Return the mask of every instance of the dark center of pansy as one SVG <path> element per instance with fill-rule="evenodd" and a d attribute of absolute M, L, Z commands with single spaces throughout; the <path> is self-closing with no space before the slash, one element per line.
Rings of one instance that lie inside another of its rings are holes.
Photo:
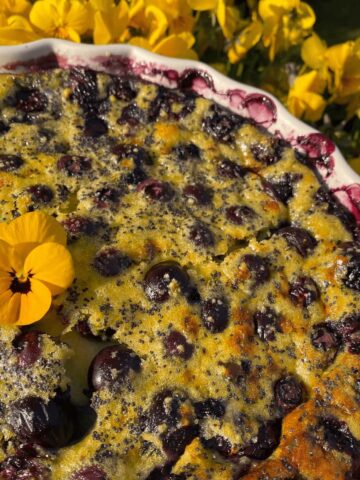
<path fill-rule="evenodd" d="M 31 290 L 31 284 L 30 279 L 28 276 L 25 280 L 20 279 L 16 276 L 14 276 L 12 280 L 10 285 L 10 289 L 14 294 L 17 293 L 26 294 L 30 292 Z"/>

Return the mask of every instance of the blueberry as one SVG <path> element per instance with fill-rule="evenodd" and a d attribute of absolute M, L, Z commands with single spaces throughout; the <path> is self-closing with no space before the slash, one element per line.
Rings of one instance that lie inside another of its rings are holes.
<path fill-rule="evenodd" d="M 76 155 L 63 155 L 57 162 L 57 169 L 60 171 L 64 171 L 69 177 L 76 176 L 81 176 L 91 170 L 91 160 L 87 157 Z"/>
<path fill-rule="evenodd" d="M 0 171 L 9 172 L 15 171 L 19 169 L 24 163 L 23 159 L 19 156 L 18 155 L 6 154 L 0 154 Z"/>
<path fill-rule="evenodd" d="M 191 184 L 186 186 L 183 191 L 183 195 L 187 198 L 191 199 L 195 203 L 199 205 L 203 206 L 211 204 L 213 193 L 210 189 L 205 187 L 201 184 Z"/>
<path fill-rule="evenodd" d="M 137 92 L 132 81 L 128 79 L 118 76 L 120 77 L 112 76 L 112 82 L 108 89 L 109 94 L 115 96 L 119 100 L 128 102 L 132 100 L 137 96 Z"/>
<path fill-rule="evenodd" d="M 97 76 L 96 72 L 79 68 L 75 68 L 70 70 L 70 81 L 72 89 L 72 94 L 71 98 L 77 102 L 86 114 L 94 114 L 98 109 L 98 100 L 97 96 L 98 92 L 97 85 Z"/>
<path fill-rule="evenodd" d="M 168 202 L 174 197 L 175 193 L 173 189 L 169 183 L 165 182 L 161 182 L 157 180 L 153 179 L 147 179 L 140 183 L 137 188 L 138 191 L 144 191 L 145 195 L 153 200 L 164 202 Z"/>
<path fill-rule="evenodd" d="M 269 422 L 260 426 L 256 438 L 256 440 L 244 448 L 242 449 L 242 453 L 247 456 L 253 459 L 259 460 L 263 460 L 270 456 L 271 454 L 279 444 L 281 432 L 281 423 L 277 421 L 273 422 Z"/>
<path fill-rule="evenodd" d="M 162 436 L 162 441 L 163 449 L 170 459 L 175 460 L 184 453 L 186 446 L 191 443 L 193 439 L 197 436 L 198 432 L 198 427 L 194 425 L 188 425 L 168 432 Z"/>
<path fill-rule="evenodd" d="M 274 387 L 276 405 L 281 409 L 283 413 L 288 413 L 302 403 L 304 398 L 304 394 L 303 387 L 295 377 L 289 375 L 277 381 Z"/>
<path fill-rule="evenodd" d="M 284 150 L 288 145 L 284 140 L 274 137 L 270 137 L 269 142 L 265 144 L 259 143 L 251 145 L 250 149 L 256 160 L 267 165 L 273 164 L 277 162 L 281 159 L 282 154 Z"/>
<path fill-rule="evenodd" d="M 237 129 L 243 122 L 242 118 L 226 110 L 219 107 L 217 107 L 212 110 L 211 114 L 203 119 L 202 125 L 202 129 L 216 140 L 223 143 L 227 143 L 233 141 L 235 129 Z"/>
<path fill-rule="evenodd" d="M 251 369 L 251 362 L 248 360 L 242 360 L 239 363 L 235 362 L 225 362 L 224 366 L 226 370 L 226 376 L 230 378 L 235 384 L 240 385 L 248 375 Z"/>
<path fill-rule="evenodd" d="M 99 274 L 105 277 L 110 277 L 118 275 L 130 266 L 132 262 L 130 258 L 123 254 L 117 249 L 113 247 L 109 247 L 99 251 L 94 258 L 93 265 Z"/>
<path fill-rule="evenodd" d="M 124 383 L 127 379 L 132 371 L 138 373 L 141 367 L 141 360 L 132 350 L 125 346 L 119 345 L 104 347 L 94 358 L 89 368 L 88 378 L 90 388 L 96 391 L 105 388 L 116 388 Z"/>
<path fill-rule="evenodd" d="M 176 425 L 180 417 L 181 398 L 170 390 L 164 390 L 155 395 L 152 400 L 150 408 L 145 412 L 140 420 L 145 429 L 153 432 L 160 426 L 164 425 L 170 428 L 174 428 Z"/>
<path fill-rule="evenodd" d="M 317 242 L 315 238 L 306 230 L 301 228 L 295 227 L 286 227 L 279 230 L 278 233 L 280 236 L 284 237 L 288 244 L 292 247 L 296 248 L 300 255 L 305 257 L 311 253 L 316 246 Z"/>
<path fill-rule="evenodd" d="M 152 157 L 149 151 L 142 147 L 134 144 L 121 143 L 112 148 L 112 153 L 118 156 L 119 160 L 128 158 L 133 159 L 137 166 L 148 165 L 152 165 L 153 161 Z"/>
<path fill-rule="evenodd" d="M 38 185 L 33 185 L 28 188 L 28 191 L 31 195 L 31 200 L 36 203 L 43 203 L 45 204 L 50 203 L 54 196 L 54 194 L 51 188 L 46 185 L 36 184 Z"/>
<path fill-rule="evenodd" d="M 243 205 L 239 206 L 233 206 L 226 208 L 226 218 L 233 223 L 237 225 L 242 225 L 247 221 L 253 219 L 256 215 L 255 211 L 251 208 L 247 206 Z"/>
<path fill-rule="evenodd" d="M 228 159 L 224 159 L 222 160 L 221 160 L 217 167 L 217 172 L 219 176 L 232 179 L 239 179 L 244 177 L 248 170 L 244 167 L 243 167 L 236 163 Z"/>
<path fill-rule="evenodd" d="M 121 196 L 122 192 L 118 187 L 108 185 L 98 190 L 94 194 L 94 200 L 98 208 L 108 208 L 117 204 Z"/>
<path fill-rule="evenodd" d="M 342 281 L 345 286 L 353 290 L 360 292 L 360 253 L 353 253 L 349 260 L 346 267 L 347 267 L 346 272 Z"/>
<path fill-rule="evenodd" d="M 40 464 L 36 458 L 36 451 L 29 455 L 25 452 L 18 450 L 15 455 L 12 455 L 6 458 L 0 465 L 0 478 L 3 480 L 49 480 L 49 472 L 48 468 Z"/>
<path fill-rule="evenodd" d="M 289 200 L 293 197 L 294 193 L 294 187 L 296 183 L 303 177 L 298 174 L 285 173 L 281 178 L 275 179 L 268 182 L 277 199 L 278 199 L 285 204 L 287 204 Z"/>
<path fill-rule="evenodd" d="M 37 88 L 31 88 L 23 87 L 15 93 L 15 107 L 23 112 L 28 113 L 42 112 L 46 109 L 48 104 L 48 100 L 45 94 L 41 93 Z"/>
<path fill-rule="evenodd" d="M 267 259 L 258 255 L 252 254 L 247 254 L 243 256 L 243 260 L 247 267 L 254 281 L 257 286 L 264 283 L 268 281 L 270 277 L 270 272 L 269 263 Z"/>
<path fill-rule="evenodd" d="M 13 344 L 16 352 L 19 366 L 26 368 L 32 366 L 39 358 L 41 354 L 42 346 L 42 339 L 43 333 L 35 330 L 29 332 L 23 333 L 15 337 Z"/>
<path fill-rule="evenodd" d="M 107 133 L 108 131 L 108 126 L 106 122 L 106 121 L 99 117 L 95 116 L 89 116 L 85 118 L 84 129 L 84 135 L 88 137 L 97 138 Z"/>
<path fill-rule="evenodd" d="M 313 331 L 311 335 L 311 340 L 312 344 L 315 348 L 319 350 L 326 351 L 333 350 L 338 348 L 340 343 L 339 337 L 332 327 L 326 323 L 321 323 L 313 326 Z"/>
<path fill-rule="evenodd" d="M 92 465 L 94 466 L 90 466 L 82 468 L 71 476 L 71 480 L 108 480 L 108 476 L 105 473 L 100 467 L 96 466 Z"/>
<path fill-rule="evenodd" d="M 200 158 L 200 150 L 198 146 L 193 143 L 185 143 L 187 144 L 182 143 L 174 147 L 173 151 L 177 159 L 181 161 L 190 161 L 199 160 Z"/>
<path fill-rule="evenodd" d="M 209 247 L 214 246 L 214 237 L 211 231 L 207 226 L 203 224 L 198 222 L 190 228 L 189 237 L 192 242 L 197 246 L 206 248 Z"/>
<path fill-rule="evenodd" d="M 144 170 L 139 167 L 135 167 L 130 173 L 125 176 L 125 182 L 130 185 L 137 185 L 145 181 L 148 177 Z"/>
<path fill-rule="evenodd" d="M 341 421 L 334 417 L 330 417 L 321 418 L 320 425 L 323 429 L 324 433 L 324 438 L 326 442 L 330 448 L 354 457 L 360 456 L 360 441 L 355 438 L 352 434 L 349 428 L 345 422 Z"/>
<path fill-rule="evenodd" d="M 122 112 L 117 122 L 120 124 L 127 124 L 132 127 L 136 127 L 141 123 L 145 123 L 146 117 L 145 112 L 136 105 L 136 102 L 123 108 Z"/>
<path fill-rule="evenodd" d="M 255 311 L 253 318 L 255 331 L 261 340 L 266 342 L 275 340 L 276 332 L 281 332 L 279 315 L 270 307 L 263 308 L 265 309 Z"/>
<path fill-rule="evenodd" d="M 146 274 L 144 280 L 144 287 L 145 293 L 150 300 L 158 303 L 166 301 L 170 298 L 170 293 L 169 286 L 175 281 L 183 294 L 187 294 L 189 292 L 190 284 L 190 279 L 186 271 L 178 264 L 172 261 L 167 261 L 154 265 Z"/>
<path fill-rule="evenodd" d="M 349 315 L 339 322 L 334 323 L 333 326 L 337 333 L 340 337 L 343 343 L 348 349 L 350 353 L 356 354 L 360 354 L 360 314 L 356 313 L 355 314 Z"/>
<path fill-rule="evenodd" d="M 192 344 L 188 343 L 184 335 L 176 330 L 171 330 L 164 339 L 164 344 L 168 357 L 174 357 L 172 356 L 183 358 L 181 359 L 188 360 L 192 356 L 194 349 Z"/>
<path fill-rule="evenodd" d="M 9 126 L 6 124 L 1 120 L 0 121 L 0 135 L 2 135 L 6 133 L 10 130 L 10 126 Z"/>
<path fill-rule="evenodd" d="M 319 298 L 319 294 L 317 286 L 313 280 L 309 277 L 298 277 L 298 279 L 290 285 L 289 292 L 289 297 L 293 304 L 303 308 L 306 308 Z"/>
<path fill-rule="evenodd" d="M 197 418 L 202 419 L 207 417 L 220 418 L 224 416 L 225 412 L 225 407 L 222 401 L 213 398 L 209 398 L 203 401 L 197 402 L 194 405 L 195 413 Z"/>
<path fill-rule="evenodd" d="M 217 333 L 221 332 L 227 328 L 229 321 L 229 308 L 228 303 L 226 299 L 222 297 L 223 298 L 210 298 L 202 302 L 201 309 L 201 314 L 202 322 L 206 329 L 213 333 Z"/>
<path fill-rule="evenodd" d="M 205 448 L 217 451 L 219 453 L 223 456 L 227 458 L 230 458 L 232 453 L 232 446 L 229 440 L 220 435 L 216 435 L 215 437 L 208 438 L 200 437 L 201 442 Z"/>
<path fill-rule="evenodd" d="M 149 121 L 154 122 L 160 117 L 164 115 L 168 116 L 170 118 L 175 120 L 183 118 L 188 114 L 191 113 L 194 108 L 194 101 L 193 96 L 189 95 L 185 97 L 184 95 L 169 89 L 160 86 L 158 89 L 158 93 L 151 103 L 149 107 L 148 114 Z M 181 110 L 178 114 L 172 111 L 172 105 L 175 103 L 179 103 L 183 105 Z"/>
<path fill-rule="evenodd" d="M 69 235 L 71 239 L 75 239 L 81 236 L 81 235 L 85 235 L 89 236 L 93 235 L 98 231 L 99 225 L 98 223 L 88 217 L 80 216 L 72 214 L 74 215 L 69 216 L 64 220 L 63 225 L 66 231 Z"/>
<path fill-rule="evenodd" d="M 28 396 L 11 404 L 9 415 L 9 422 L 16 435 L 22 440 L 32 442 L 40 445 L 44 447 L 55 448 L 59 448 L 64 446 L 68 443 L 72 436 L 74 431 L 72 413 L 67 406 L 55 400 L 51 399 L 46 403 L 44 400 L 38 397 Z"/>

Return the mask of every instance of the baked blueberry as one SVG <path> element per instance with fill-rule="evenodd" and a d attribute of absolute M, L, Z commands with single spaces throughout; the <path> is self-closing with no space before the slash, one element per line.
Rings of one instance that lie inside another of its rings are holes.
<path fill-rule="evenodd" d="M 209 227 L 199 222 L 195 223 L 190 229 L 189 236 L 190 239 L 196 246 L 205 248 L 213 246 L 215 242 L 214 240 L 214 236 Z"/>
<path fill-rule="evenodd" d="M 9 406 L 9 423 L 12 428 L 19 439 L 23 441 L 29 441 L 44 447 L 57 448 L 65 446 L 70 440 L 74 431 L 74 424 L 73 413 L 69 407 L 65 404 L 52 399 L 47 402 L 38 397 L 29 396 L 14 402 Z"/>
<path fill-rule="evenodd" d="M 108 476 L 105 473 L 100 467 L 93 465 L 91 466 L 85 467 L 76 472 L 71 476 L 71 480 L 108 480 Z"/>
<path fill-rule="evenodd" d="M 117 249 L 113 247 L 109 247 L 99 251 L 96 255 L 93 262 L 94 267 L 100 275 L 106 277 L 110 277 L 118 275 L 130 266 L 132 262 L 130 258 L 123 254 Z"/>
<path fill-rule="evenodd" d="M 300 255 L 304 257 L 308 256 L 313 251 L 317 244 L 317 242 L 310 232 L 302 228 L 289 226 L 291 227 L 286 227 L 279 230 L 278 233 L 280 236 L 284 237 L 288 244 L 296 249 Z"/>
<path fill-rule="evenodd" d="M 224 331 L 228 325 L 230 313 L 228 304 L 227 300 L 223 297 L 218 298 L 214 297 L 206 300 L 202 302 L 201 307 L 201 316 L 204 327 L 208 330 L 213 333 L 218 333 Z"/>
<path fill-rule="evenodd" d="M 41 203 L 46 204 L 51 202 L 54 196 L 53 190 L 49 187 L 46 185 L 36 184 L 38 185 L 33 185 L 28 188 L 28 192 L 29 192 L 31 196 L 31 200 L 36 203 Z"/>
<path fill-rule="evenodd" d="M 256 215 L 255 211 L 250 207 L 245 205 L 237 205 L 226 208 L 225 214 L 227 219 L 232 223 L 238 225 L 242 225 L 250 220 L 255 219 Z"/>
<path fill-rule="evenodd" d="M 0 154 L 0 171 L 7 172 L 12 172 L 18 170 L 24 163 L 23 159 L 18 155 L 8 154 Z"/>
<path fill-rule="evenodd" d="M 86 157 L 78 155 L 62 155 L 57 162 L 57 167 L 59 171 L 63 171 L 70 177 L 74 176 L 78 177 L 83 175 L 90 171 L 92 167 L 92 164 L 90 159 Z"/>
<path fill-rule="evenodd" d="M 19 335 L 15 338 L 13 343 L 17 357 L 18 363 L 21 367 L 26 368 L 32 366 L 40 357 L 42 349 L 42 341 L 43 333 L 38 331 L 33 330 Z"/>
<path fill-rule="evenodd" d="M 260 339 L 267 342 L 275 340 L 277 332 L 281 332 L 280 323 L 280 317 L 273 309 L 269 307 L 265 307 L 264 309 L 256 311 L 253 316 L 254 325 L 255 331 Z"/>
<path fill-rule="evenodd" d="M 15 107 L 20 110 L 26 113 L 33 113 L 42 112 L 46 109 L 48 104 L 48 100 L 46 95 L 36 88 L 31 88 L 23 87 L 17 91 L 15 95 Z"/>
<path fill-rule="evenodd" d="M 198 184 L 191 184 L 186 186 L 183 191 L 183 194 L 186 198 L 191 200 L 195 204 L 203 206 L 211 204 L 212 197 L 213 195 L 210 189 L 205 187 L 201 184 L 197 183 Z"/>
<path fill-rule="evenodd" d="M 243 167 L 236 163 L 228 159 L 222 159 L 219 163 L 217 167 L 217 173 L 222 177 L 233 179 L 240 179 L 244 177 L 248 170 L 244 167 Z"/>
<path fill-rule="evenodd" d="M 89 368 L 89 385 L 92 390 L 99 390 L 105 388 L 111 389 L 116 388 L 126 382 L 132 372 L 139 373 L 141 366 L 141 361 L 138 355 L 126 346 L 122 345 L 107 346 L 97 354 L 93 360 Z"/>
<path fill-rule="evenodd" d="M 289 289 L 289 296 L 293 304 L 294 304 L 300 307 L 307 308 L 315 301 L 319 298 L 319 294 L 317 286 L 313 280 L 309 277 L 302 277 L 297 278 L 295 282 L 291 283 Z"/>
<path fill-rule="evenodd" d="M 289 375 L 289 376 L 284 377 L 277 381 L 274 387 L 275 399 L 276 404 L 284 413 L 288 413 L 302 403 L 304 398 L 304 391 L 302 386 L 298 380 L 293 376 Z"/>
<path fill-rule="evenodd" d="M 192 355 L 194 350 L 194 346 L 190 343 L 189 343 L 184 335 L 178 331 L 173 330 L 168 333 L 164 339 L 164 343 L 166 354 L 170 357 L 179 357 L 187 361 Z"/>
<path fill-rule="evenodd" d="M 187 273 L 178 263 L 171 261 L 167 261 L 154 265 L 146 274 L 144 280 L 144 287 L 145 293 L 150 300 L 157 303 L 161 303 L 169 299 L 171 294 L 171 285 L 177 285 L 181 292 L 185 294 L 189 291 L 190 285 L 190 279 Z"/>

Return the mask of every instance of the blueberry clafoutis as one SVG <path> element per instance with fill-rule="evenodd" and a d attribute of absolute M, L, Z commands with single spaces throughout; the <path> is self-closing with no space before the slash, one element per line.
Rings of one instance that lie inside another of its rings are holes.
<path fill-rule="evenodd" d="M 354 480 L 360 478 L 360 250 L 356 222 L 320 181 L 310 162 L 283 140 L 212 101 L 179 89 L 170 89 L 134 78 L 74 69 L 0 76 L 0 176 L 1 222 L 7 222 L 27 212 L 40 210 L 55 217 L 64 227 L 75 266 L 75 279 L 70 288 L 56 299 L 49 315 L 30 328 L 0 328 L 0 478 L 7 480 L 286 480 Z"/>

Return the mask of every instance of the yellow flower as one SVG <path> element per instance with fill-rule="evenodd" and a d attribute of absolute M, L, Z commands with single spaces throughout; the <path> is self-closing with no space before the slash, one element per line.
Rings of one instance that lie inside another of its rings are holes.
<path fill-rule="evenodd" d="M 280 50 L 284 50 L 293 45 L 299 44 L 310 32 L 315 22 L 315 14 L 312 8 L 306 3 L 299 0 L 260 0 L 258 9 L 260 17 L 264 24 L 263 37 L 263 42 L 265 47 L 269 48 L 269 57 L 271 61 Z"/>
<path fill-rule="evenodd" d="M 326 106 L 326 103 L 321 94 L 324 92 L 325 87 L 325 83 L 323 79 L 317 71 L 313 70 L 298 77 L 295 80 L 289 92 L 288 97 L 287 104 L 289 111 L 297 117 L 310 121 L 316 121 L 320 119 Z"/>
<path fill-rule="evenodd" d="M 80 35 L 84 34 L 88 29 L 91 22 L 88 7 L 78 0 L 37 0 L 34 4 L 30 12 L 30 21 L 39 31 L 42 36 L 47 37 L 53 37 L 71 40 L 75 42 L 80 42 Z"/>
<path fill-rule="evenodd" d="M 125 0 L 121 0 L 119 4 L 117 5 L 107 0 L 90 0 L 90 4 L 94 11 L 94 31 L 93 36 L 95 44 L 107 44 L 125 41 L 127 36 L 127 30 L 129 19 L 129 7 Z"/>
<path fill-rule="evenodd" d="M 195 40 L 192 34 L 184 32 L 180 34 L 173 34 L 165 37 L 154 45 L 151 45 L 149 41 L 141 37 L 134 37 L 130 39 L 129 43 L 154 52 L 155 53 L 162 55 L 180 58 L 197 59 L 197 55 L 191 48 Z"/>
<path fill-rule="evenodd" d="M 248 51 L 256 45 L 260 41 L 263 29 L 262 23 L 258 20 L 254 19 L 246 28 L 241 31 L 228 51 L 228 58 L 231 63 L 235 63 L 243 59 Z"/>
<path fill-rule="evenodd" d="M 36 40 L 40 37 L 36 34 L 28 20 L 26 18 L 19 15 L 13 15 L 7 18 L 0 13 L 0 45 L 15 45 Z"/>
<path fill-rule="evenodd" d="M 240 17 L 239 13 L 239 9 L 227 3 L 226 0 L 188 0 L 188 3 L 193 10 L 198 11 L 212 11 L 216 17 L 219 24 L 226 39 L 230 39 L 233 35 L 235 31 Z"/>
<path fill-rule="evenodd" d="M 349 163 L 352 168 L 360 175 L 360 156 L 349 160 Z"/>
<path fill-rule="evenodd" d="M 31 7 L 31 5 L 30 1 L 26 0 L 1 0 L 0 5 L 0 13 L 7 15 L 18 15 L 16 14 L 22 15 L 27 14 Z"/>
<path fill-rule="evenodd" d="M 337 103 L 348 104 L 348 109 L 349 115 L 355 114 L 359 108 L 360 82 L 360 38 L 356 41 L 350 41 L 328 47 L 315 33 L 304 42 L 301 52 L 302 58 L 306 65 L 313 69 L 317 70 L 327 83 L 327 87 L 330 94 L 332 94 L 331 101 Z"/>
<path fill-rule="evenodd" d="M 41 319 L 47 312 L 51 306 L 52 296 L 62 293 L 70 286 L 74 277 L 74 269 L 70 252 L 66 248 L 66 234 L 62 226 L 52 217 L 40 212 L 31 212 L 17 218 L 8 224 L 0 224 L 0 324 L 28 325 Z"/>

